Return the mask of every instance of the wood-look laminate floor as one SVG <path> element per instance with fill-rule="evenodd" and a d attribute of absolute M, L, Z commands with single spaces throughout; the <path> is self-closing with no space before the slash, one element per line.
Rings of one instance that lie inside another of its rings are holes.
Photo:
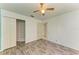
<path fill-rule="evenodd" d="M 38 40 L 25 44 L 22 42 L 18 42 L 17 46 L 9 49 L 3 50 L 5 51 L 0 52 L 1 55 L 78 55 L 79 53 L 79 51 L 66 47 L 59 45 L 55 43 L 53 43 L 49 41 L 41 39 L 39 40 Z"/>

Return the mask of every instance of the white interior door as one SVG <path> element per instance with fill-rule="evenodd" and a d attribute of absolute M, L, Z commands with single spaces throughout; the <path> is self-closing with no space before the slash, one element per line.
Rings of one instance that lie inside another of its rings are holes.
<path fill-rule="evenodd" d="M 37 30 L 38 28 L 37 36 L 38 34 L 38 39 L 47 39 L 47 32 L 46 34 L 47 30 L 47 23 L 38 23 Z"/>
<path fill-rule="evenodd" d="M 3 20 L 3 37 L 4 45 L 4 49 L 9 48 L 15 46 L 16 46 L 16 19 L 11 18 L 7 17 L 4 17 Z"/>

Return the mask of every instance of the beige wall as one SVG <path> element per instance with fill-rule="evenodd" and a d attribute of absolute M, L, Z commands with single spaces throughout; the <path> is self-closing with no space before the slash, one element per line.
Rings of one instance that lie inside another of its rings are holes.
<path fill-rule="evenodd" d="M 48 28 L 47 27 L 48 32 L 47 30 L 48 36 L 48 40 L 53 41 L 51 42 L 56 42 L 57 43 L 71 48 L 79 50 L 79 10 L 75 10 L 77 11 L 74 11 L 60 15 L 59 15 L 47 20 L 48 24 L 47 26 Z"/>

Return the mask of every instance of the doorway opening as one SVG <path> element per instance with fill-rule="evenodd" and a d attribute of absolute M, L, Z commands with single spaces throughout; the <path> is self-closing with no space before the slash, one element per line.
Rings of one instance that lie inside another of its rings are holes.
<path fill-rule="evenodd" d="M 22 46 L 25 45 L 25 21 L 24 20 L 16 19 L 16 45 L 20 46 L 18 45 Z"/>

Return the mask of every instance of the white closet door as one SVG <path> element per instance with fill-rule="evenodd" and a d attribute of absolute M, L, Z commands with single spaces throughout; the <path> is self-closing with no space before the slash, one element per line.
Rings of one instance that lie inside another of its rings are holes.
<path fill-rule="evenodd" d="M 47 30 L 46 31 L 47 27 L 47 23 L 38 23 L 37 27 L 37 31 L 38 39 L 47 39 L 47 32 L 46 34 Z"/>
<path fill-rule="evenodd" d="M 4 17 L 3 22 L 3 37 L 4 45 L 4 49 L 9 48 L 15 46 L 16 46 L 16 19 L 11 18 L 7 17 Z"/>

